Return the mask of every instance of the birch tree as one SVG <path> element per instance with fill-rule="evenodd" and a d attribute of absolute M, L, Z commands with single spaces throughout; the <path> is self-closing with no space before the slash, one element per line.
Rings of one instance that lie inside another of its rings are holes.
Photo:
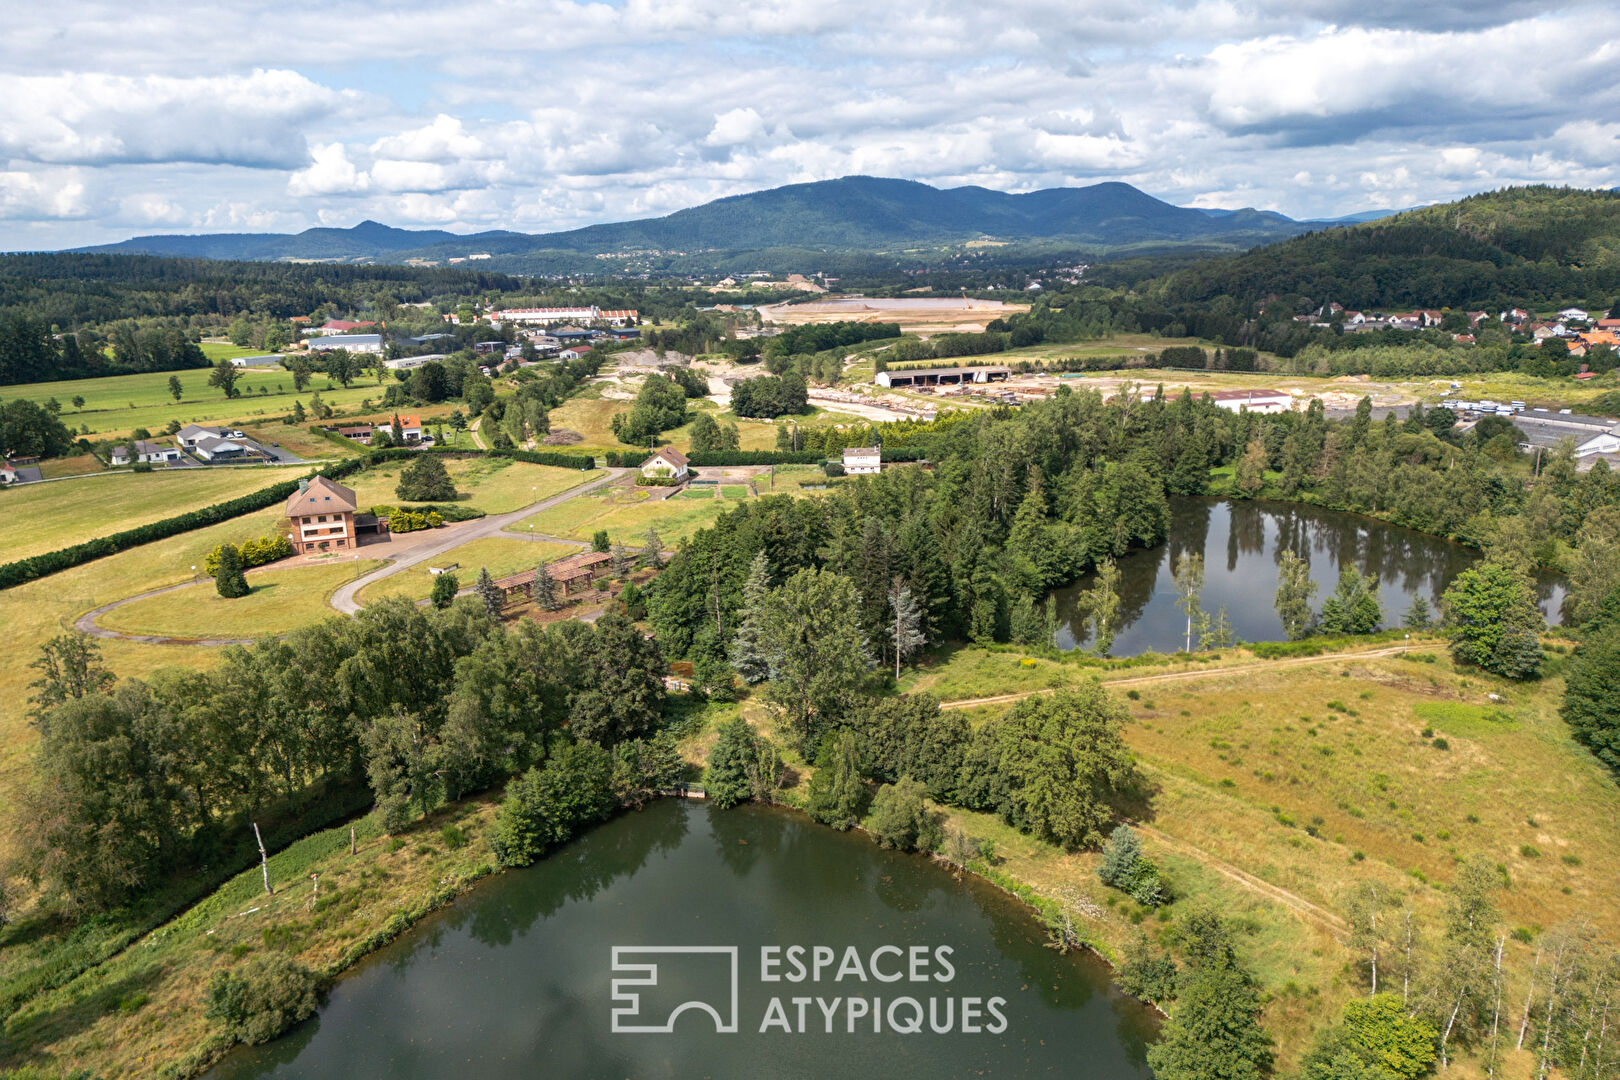
<path fill-rule="evenodd" d="M 1184 612 L 1186 618 L 1185 641 L 1185 651 L 1192 652 L 1195 632 L 1201 637 L 1209 620 L 1200 607 L 1200 599 L 1205 580 L 1204 561 L 1202 555 L 1183 552 L 1177 559 L 1173 576 L 1178 596 L 1176 606 Z"/>
<path fill-rule="evenodd" d="M 923 614 L 902 577 L 895 576 L 889 594 L 889 604 L 892 615 L 892 638 L 895 656 L 895 678 L 899 678 L 902 660 L 920 648 L 926 640 L 923 630 Z"/>

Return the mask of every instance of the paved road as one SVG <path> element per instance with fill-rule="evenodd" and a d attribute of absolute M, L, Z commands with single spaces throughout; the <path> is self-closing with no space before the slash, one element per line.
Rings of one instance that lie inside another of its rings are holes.
<path fill-rule="evenodd" d="M 448 530 L 444 538 L 417 548 L 393 562 L 340 588 L 331 599 L 332 607 L 347 614 L 354 614 L 361 608 L 354 596 L 363 587 L 470 541 L 500 535 L 514 539 L 587 547 L 585 542 L 537 533 L 502 533 L 505 526 L 611 482 L 628 470 L 616 469 L 597 479 L 510 513 L 477 519 L 466 527 Z M 255 638 L 188 637 L 127 633 L 100 626 L 97 620 L 111 610 L 153 596 L 211 583 L 211 579 L 204 578 L 151 590 L 102 605 L 79 616 L 74 625 L 77 630 L 101 639 L 134 641 L 149 644 L 218 646 L 251 644 Z M 377 557 L 383 553 L 374 549 L 363 553 L 367 557 Z M 584 620 L 593 621 L 598 612 Z"/>
<path fill-rule="evenodd" d="M 419 547 L 387 565 L 339 588 L 330 599 L 331 606 L 340 612 L 351 615 L 359 611 L 361 606 L 356 599 L 358 592 L 369 585 L 443 554 L 463 544 L 480 539 L 499 536 L 509 538 L 588 546 L 582 542 L 539 534 L 502 532 L 506 526 L 610 483 L 628 471 L 624 469 L 610 469 L 604 476 L 513 512 L 485 517 L 449 531 L 443 539 Z"/>

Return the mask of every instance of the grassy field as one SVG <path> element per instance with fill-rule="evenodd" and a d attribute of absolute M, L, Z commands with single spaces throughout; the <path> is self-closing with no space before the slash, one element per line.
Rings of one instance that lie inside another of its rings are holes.
<path fill-rule="evenodd" d="M 200 349 L 210 362 L 217 362 L 222 359 L 233 359 L 241 357 L 270 355 L 274 351 L 263 349 L 256 349 L 250 346 L 238 346 L 228 342 L 210 341 L 200 342 Z"/>
<path fill-rule="evenodd" d="M 279 367 L 245 370 L 238 384 L 241 396 L 227 400 L 221 391 L 208 385 L 209 370 L 195 369 L 9 386 L 6 396 L 26 398 L 42 403 L 54 397 L 62 406 L 61 418 L 75 433 L 87 426 L 92 436 L 123 436 L 139 426 L 160 433 L 169 422 L 208 424 L 273 418 L 279 430 L 279 418 L 290 411 L 295 400 L 302 399 L 307 407 L 309 397 L 318 390 L 324 403 L 338 409 L 354 408 L 366 399 L 378 400 L 382 396 L 377 383 L 369 374 L 345 390 L 317 374 L 302 394 L 294 393 L 292 375 Z M 171 374 L 180 380 L 182 399 L 176 403 L 168 387 Z M 76 395 L 86 399 L 83 408 L 76 408 L 70 403 Z"/>
<path fill-rule="evenodd" d="M 252 589 L 248 596 L 236 599 L 220 598 L 211 581 L 135 601 L 110 611 L 99 619 L 100 626 L 124 632 L 189 637 L 254 637 L 266 633 L 281 633 L 335 614 L 326 601 L 339 586 L 385 564 L 380 560 L 351 558 L 320 565 L 248 571 L 247 579 Z"/>
<path fill-rule="evenodd" d="M 633 403 L 627 400 L 606 398 L 588 392 L 571 399 L 549 413 L 552 430 L 567 429 L 583 435 L 583 441 L 565 449 L 626 451 L 632 449 L 619 441 L 612 431 L 611 422 L 615 413 L 628 412 Z M 728 410 L 722 411 L 705 400 L 702 405 L 694 402 L 689 405 L 694 417 L 704 410 L 719 423 L 734 423 L 738 426 L 740 448 L 747 450 L 775 449 L 778 424 L 774 421 L 739 418 Z M 660 445 L 670 445 L 683 452 L 689 452 L 691 423 L 662 433 Z M 834 417 L 819 411 L 809 416 L 795 418 L 802 427 L 830 424 L 837 420 L 849 422 L 849 417 Z"/>
<path fill-rule="evenodd" d="M 556 467 L 536 465 L 499 458 L 452 458 L 445 460 L 446 469 L 461 496 L 458 503 L 492 514 L 508 513 L 576 486 L 602 474 Z M 363 508 L 375 505 L 397 505 L 399 501 L 395 490 L 407 462 L 397 461 L 366 470 L 344 482 L 355 489 L 358 504 Z"/>
<path fill-rule="evenodd" d="M 404 596 L 414 600 L 426 599 L 430 594 L 434 578 L 428 571 L 429 564 L 442 567 L 458 563 L 456 573 L 460 587 L 473 585 L 481 568 L 487 568 L 492 577 L 498 578 L 534 568 L 542 561 L 549 562 L 584 550 L 570 545 L 494 537 L 470 541 L 426 563 L 407 568 L 361 590 L 357 598 L 363 606 L 389 597 Z"/>
<path fill-rule="evenodd" d="M 1501 865 L 1511 885 L 1498 895 L 1506 930 L 1522 927 L 1534 932 L 1581 913 L 1603 926 L 1620 924 L 1620 842 L 1612 825 L 1620 816 L 1620 786 L 1571 740 L 1556 711 L 1562 687 L 1555 673 L 1538 684 L 1518 685 L 1454 669 L 1441 650 L 1400 657 L 1335 657 L 1304 665 L 1225 658 L 1222 666 L 1179 678 L 1173 665 L 1106 671 L 1100 676 L 1128 701 L 1134 720 L 1125 734 L 1154 788 L 1152 813 L 1142 822 L 1149 855 L 1165 867 L 1177 901 L 1208 901 L 1238 921 L 1247 959 L 1269 993 L 1267 1027 L 1281 1040 L 1284 1071 L 1347 997 L 1364 991 L 1350 968 L 1339 919 L 1346 893 L 1358 879 L 1378 880 L 1435 927 L 1458 862 L 1478 853 Z M 1095 879 L 1096 854 L 1067 854 L 1020 835 L 990 818 L 954 812 L 971 834 L 994 838 L 1006 873 L 1071 906 L 1084 932 L 1115 956 L 1141 925 L 1157 935 L 1166 925 Z M 1015 654 L 961 648 L 902 684 L 949 697 L 1029 690 L 1091 676 L 1088 672 L 1038 659 L 1028 666 Z M 1521 1000 L 1531 949 L 1509 939 L 1510 999 Z M 998 704 L 969 711 L 979 719 L 1010 707 Z M 1480 1075 L 1465 1061 L 1452 1071 L 1463 1077 Z"/>
<path fill-rule="evenodd" d="M 226 968 L 272 941 L 319 972 L 336 973 L 496 869 L 484 837 L 495 814 L 497 796 L 444 807 L 400 836 L 386 837 L 378 814 L 355 822 L 357 853 L 350 855 L 350 828 L 346 825 L 313 834 L 269 858 L 269 870 L 278 892 L 266 897 L 257 867 L 238 875 L 209 898 L 62 988 L 38 996 L 7 1020 L 0 1050 L 0 1070 L 19 1063 L 10 1048 L 25 1041 L 63 1070 L 84 1068 L 107 1079 L 196 1074 L 219 1055 L 200 996 L 214 970 Z M 453 847 L 442 835 L 446 826 L 455 826 L 468 842 Z M 319 874 L 319 904 L 314 904 L 311 874 Z"/>
<path fill-rule="evenodd" d="M 649 502 L 640 491 L 613 488 L 611 495 L 590 493 L 524 519 L 508 528 L 511 532 L 527 532 L 532 524 L 534 532 L 574 539 L 590 540 L 596 531 L 606 529 L 613 543 L 640 546 L 649 527 L 656 529 L 663 543 L 668 546 L 706 526 L 727 507 L 723 501 L 711 497 L 692 500 L 680 498 Z"/>
<path fill-rule="evenodd" d="M 0 494 L 0 506 L 13 526 L 13 540 L 7 545 L 6 560 L 19 559 L 138 526 L 232 498 L 308 472 L 304 467 L 227 468 L 170 470 L 147 473 L 120 472 L 60 482 L 25 486 Z"/>

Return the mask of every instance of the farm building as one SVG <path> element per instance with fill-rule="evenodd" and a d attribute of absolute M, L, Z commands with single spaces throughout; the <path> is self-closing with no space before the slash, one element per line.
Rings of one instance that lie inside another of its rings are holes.
<path fill-rule="evenodd" d="M 1290 411 L 1293 406 L 1293 396 L 1287 392 L 1265 389 L 1248 390 L 1228 390 L 1211 392 L 1209 396 L 1218 407 L 1234 413 L 1246 410 L 1251 412 L 1272 414 Z"/>
<path fill-rule="evenodd" d="M 966 382 L 981 383 L 1005 381 L 1011 375 L 1011 368 L 1003 366 L 895 369 L 878 372 L 875 378 L 877 384 L 887 388 L 897 388 L 940 385 L 958 385 Z"/>

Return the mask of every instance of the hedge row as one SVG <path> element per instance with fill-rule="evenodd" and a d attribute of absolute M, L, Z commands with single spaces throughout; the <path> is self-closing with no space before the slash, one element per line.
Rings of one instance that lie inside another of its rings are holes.
<path fill-rule="evenodd" d="M 65 548 L 0 565 L 0 589 L 10 588 L 139 546 L 210 526 L 284 502 L 298 487 L 298 480 L 283 481 L 230 500 Z M 349 475 L 368 465 L 367 459 L 350 459 L 318 470 L 319 474 L 335 480 Z"/>
<path fill-rule="evenodd" d="M 104 537 L 1 565 L 0 570 L 0 591 L 136 547 L 220 523 L 285 501 L 298 488 L 298 480 L 287 480 L 230 500 Z M 584 470 L 595 469 L 595 459 L 588 455 L 518 450 L 432 449 L 387 448 L 325 466 L 309 474 L 339 480 L 363 469 L 424 452 L 467 457 L 504 457 L 528 463 Z"/>
<path fill-rule="evenodd" d="M 694 455 L 689 460 L 691 465 L 697 467 L 716 467 L 785 464 L 821 464 L 826 456 L 818 451 L 717 451 Z"/>
<path fill-rule="evenodd" d="M 592 455 L 515 449 L 446 448 L 434 447 L 425 448 L 391 447 L 371 451 L 364 460 L 369 464 L 379 464 L 389 461 L 407 459 L 417 454 L 428 453 L 449 457 L 500 457 L 527 463 L 589 471 L 597 466 Z"/>

